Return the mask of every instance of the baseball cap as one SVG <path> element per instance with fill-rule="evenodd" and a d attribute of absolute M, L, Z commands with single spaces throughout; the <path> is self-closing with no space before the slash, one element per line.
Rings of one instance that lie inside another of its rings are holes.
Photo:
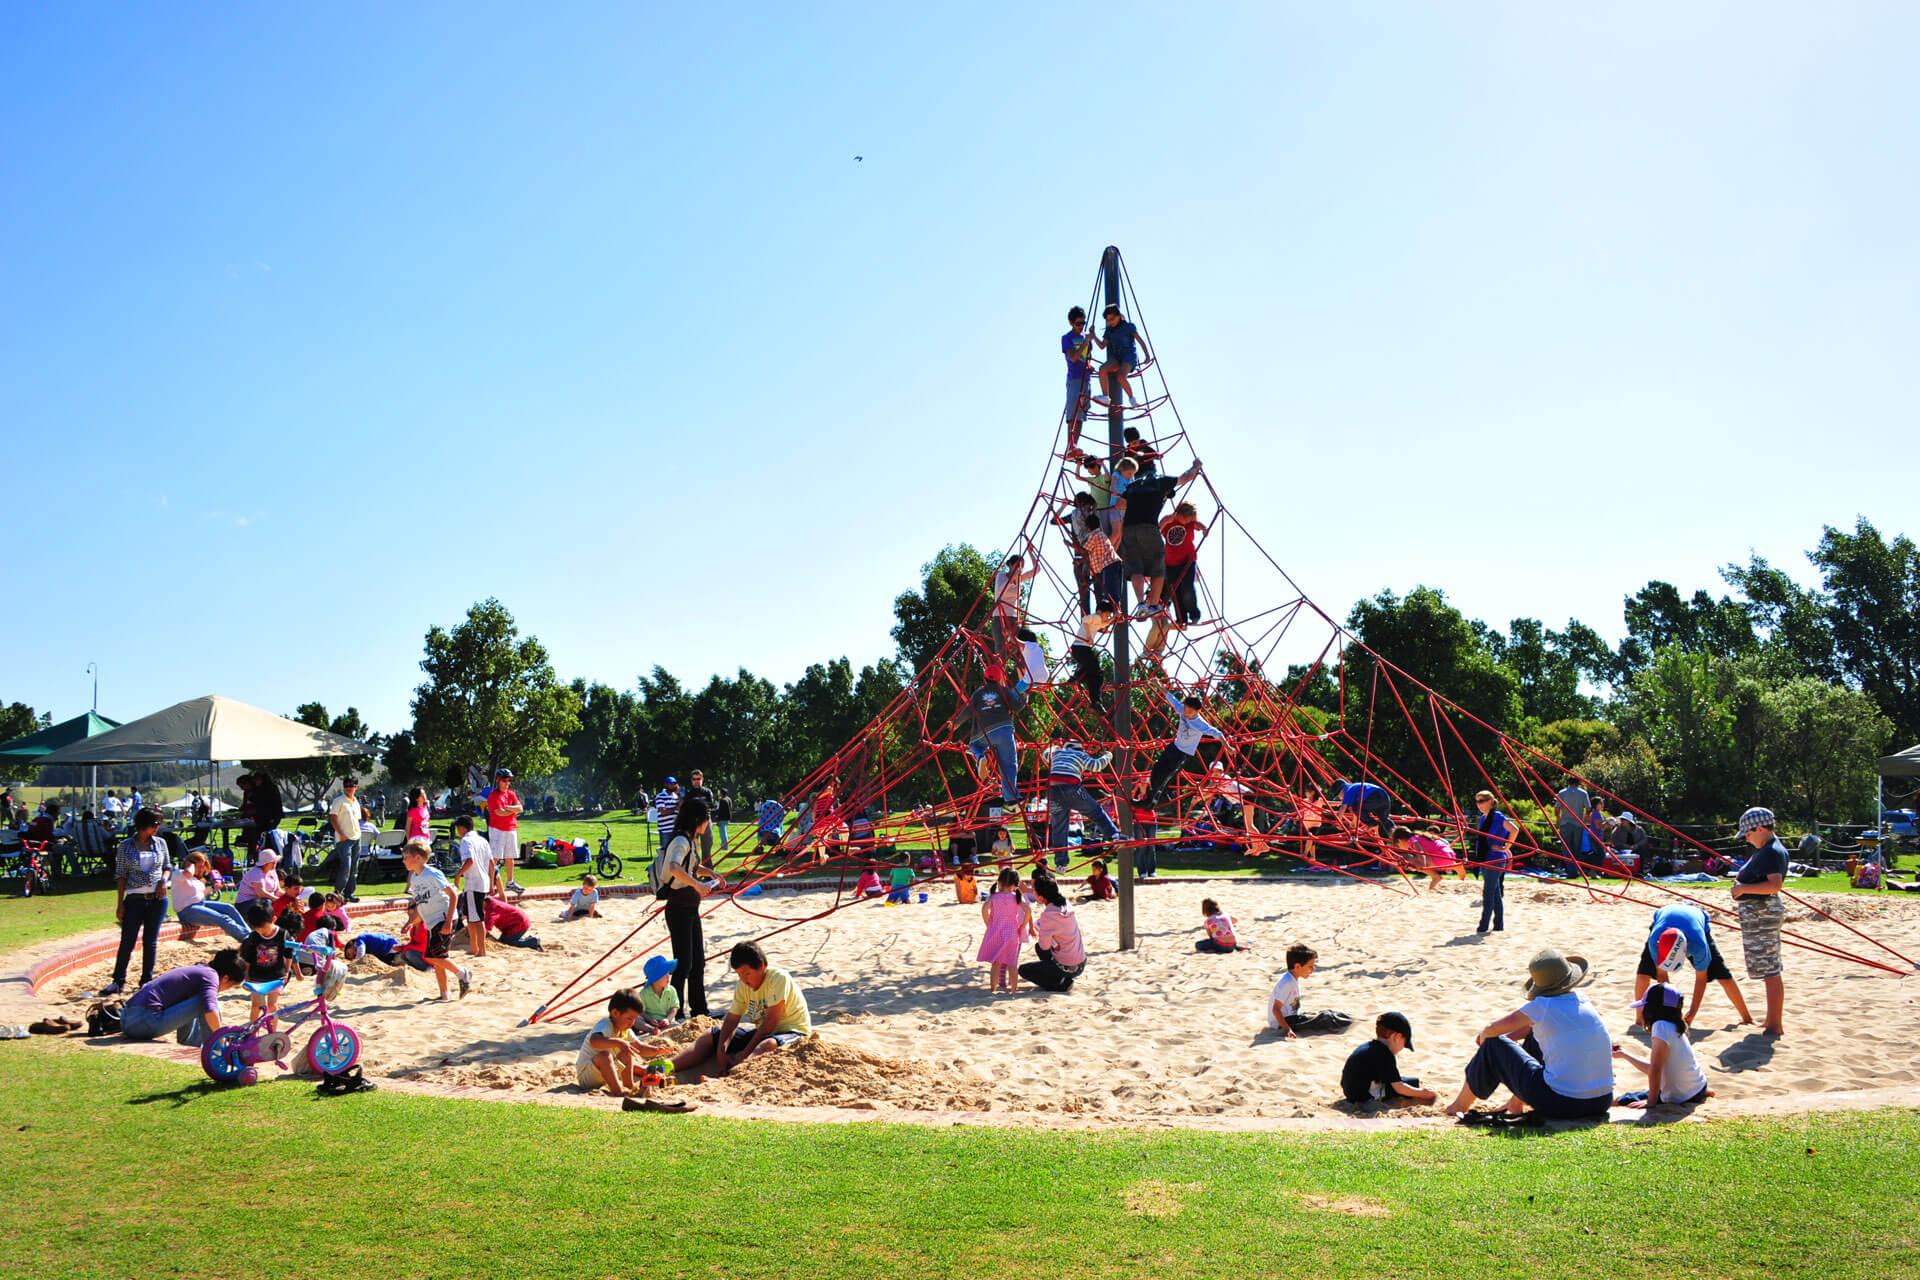
<path fill-rule="evenodd" d="M 677 785 L 677 778 L 673 776 L 669 776 L 664 779 L 663 785 Z"/>
<path fill-rule="evenodd" d="M 1682 996 L 1678 989 L 1669 984 L 1655 983 L 1650 985 L 1643 997 L 1633 1003 L 1631 1007 L 1636 1009 L 1647 1008 L 1659 1009 L 1664 1008 L 1679 1009 L 1682 1005 Z"/>
<path fill-rule="evenodd" d="M 1656 947 L 1656 966 L 1671 974 L 1677 971 L 1680 965 L 1686 961 L 1688 954 L 1687 944 L 1683 934 L 1676 928 L 1669 928 L 1661 934 Z"/>
<path fill-rule="evenodd" d="M 1398 1032 L 1405 1037 L 1408 1050 L 1414 1047 L 1410 1021 L 1402 1012 L 1390 1011 L 1380 1015 L 1376 1024 L 1376 1030 L 1383 1032 Z"/>
<path fill-rule="evenodd" d="M 1753 830 L 1763 827 L 1772 828 L 1776 825 L 1774 813 L 1769 808 L 1753 807 L 1744 812 L 1738 821 L 1738 834 L 1743 836 Z"/>
<path fill-rule="evenodd" d="M 645 981 L 650 984 L 665 976 L 671 975 L 677 967 L 677 961 L 670 956 L 656 954 L 648 958 L 643 969 Z"/>

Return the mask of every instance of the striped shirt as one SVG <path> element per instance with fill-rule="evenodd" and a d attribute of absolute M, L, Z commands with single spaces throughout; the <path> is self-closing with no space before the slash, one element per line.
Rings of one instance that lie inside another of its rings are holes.
<path fill-rule="evenodd" d="M 1111 752 L 1092 755 L 1076 746 L 1062 745 L 1052 749 L 1049 762 L 1050 781 L 1077 783 L 1081 782 L 1085 773 L 1106 768 L 1111 763 Z"/>
<path fill-rule="evenodd" d="M 678 809 L 682 800 L 681 792 L 663 789 L 654 797 L 653 806 L 657 812 L 657 826 L 660 833 L 670 835 L 673 831 Z"/>

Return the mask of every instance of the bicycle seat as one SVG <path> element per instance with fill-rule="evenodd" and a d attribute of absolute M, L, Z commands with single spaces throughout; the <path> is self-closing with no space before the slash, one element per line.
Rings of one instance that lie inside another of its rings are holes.
<path fill-rule="evenodd" d="M 285 979 L 258 982 L 248 981 L 241 984 L 246 990 L 253 994 L 262 996 L 271 994 L 282 989 L 285 984 Z"/>

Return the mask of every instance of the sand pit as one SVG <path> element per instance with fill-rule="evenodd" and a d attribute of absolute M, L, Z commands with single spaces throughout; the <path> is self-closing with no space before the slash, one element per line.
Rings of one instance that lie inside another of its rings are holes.
<path fill-rule="evenodd" d="M 1581 889 L 1509 880 L 1507 932 L 1476 936 L 1477 883 L 1454 881 L 1414 898 L 1355 883 L 1162 883 L 1139 889 L 1139 947 L 1118 953 L 1114 903 L 1079 906 L 1091 963 L 1071 994 L 989 995 L 984 967 L 974 962 L 981 917 L 940 885 L 927 905 L 862 904 L 780 934 L 765 945 L 806 990 L 820 1036 L 803 1050 L 747 1064 L 728 1078 L 682 1082 L 675 1094 L 715 1106 L 836 1108 L 931 1116 L 950 1112 L 1034 1114 L 1072 1123 L 1219 1124 L 1264 1117 L 1340 1120 L 1339 1065 L 1385 1008 L 1411 1017 L 1419 1049 L 1401 1058 L 1403 1072 L 1450 1095 L 1480 1027 L 1518 1005 L 1526 961 L 1543 944 L 1586 955 L 1596 969 L 1587 993 L 1623 1041 L 1645 1047 L 1628 1007 L 1650 909 L 1594 902 Z M 358 962 L 336 1011 L 363 1036 L 369 1074 L 518 1094 L 574 1094 L 572 1058 L 592 1018 L 518 1028 L 517 1023 L 638 922 L 650 902 L 613 900 L 603 920 L 556 924 L 543 903 L 533 913 L 545 952 L 496 948 L 484 959 L 453 953 L 476 972 L 468 999 L 439 1004 L 432 976 L 409 973 L 403 986 L 377 961 Z M 1840 1095 L 1919 1084 L 1920 983 L 1788 947 L 1788 1036 L 1775 1042 L 1742 1025 L 1716 986 L 1695 1026 L 1696 1049 L 1718 1093 L 1703 1114 L 1834 1106 Z M 1348 1011 L 1357 1020 L 1351 1034 L 1284 1041 L 1264 1027 L 1265 1004 L 1288 942 L 1307 940 L 1322 954 L 1304 1003 Z M 1920 899 L 1831 896 L 1821 904 L 1908 955 L 1920 956 Z M 1221 899 L 1257 950 L 1219 957 L 1194 953 L 1203 893 Z M 723 906 L 706 925 L 711 951 L 779 925 Z M 42 996 L 74 1012 L 108 975 L 108 964 L 58 980 Z M 1798 920 L 1788 927 L 1852 951 L 1899 963 L 1830 922 Z M 763 915 L 798 919 L 830 904 L 823 894 L 758 898 Z M 733 976 L 716 960 L 706 970 L 715 1013 L 724 1012 Z M 163 946 L 162 967 L 204 957 L 219 940 Z M 1743 973 L 1737 934 L 1719 936 L 1736 976 Z M 1741 980 L 1752 1008 L 1762 1009 L 1761 984 Z M 244 1017 L 244 1000 L 228 998 L 223 1014 Z M 619 981 L 638 981 L 637 961 Z"/>

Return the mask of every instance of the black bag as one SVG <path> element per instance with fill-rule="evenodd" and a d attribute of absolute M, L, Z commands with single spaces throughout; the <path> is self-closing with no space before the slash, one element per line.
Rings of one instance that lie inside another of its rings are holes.
<path fill-rule="evenodd" d="M 88 1035 L 95 1037 L 111 1036 L 120 1034 L 122 1029 L 122 1013 L 124 1006 L 121 1001 L 95 1003 L 90 1008 L 87 1015 Z"/>

